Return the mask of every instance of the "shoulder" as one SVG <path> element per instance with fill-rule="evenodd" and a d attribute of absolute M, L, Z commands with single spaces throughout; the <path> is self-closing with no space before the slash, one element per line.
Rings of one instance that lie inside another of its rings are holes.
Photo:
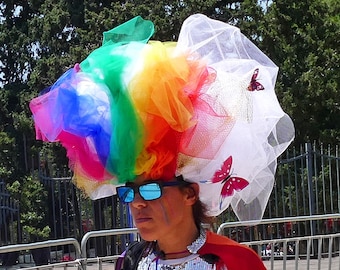
<path fill-rule="evenodd" d="M 123 260 L 122 264 L 123 268 L 121 269 L 129 269 L 127 270 L 137 269 L 138 262 L 139 262 L 145 251 L 148 245 L 148 242 L 142 241 L 137 241 L 129 244 L 125 251 L 122 255 L 122 260 Z M 115 269 L 119 269 L 121 268 L 117 268 Z"/>
<path fill-rule="evenodd" d="M 213 254 L 219 257 L 227 267 L 228 270 L 238 269 L 239 270 L 257 269 L 259 270 L 266 269 L 263 264 L 262 260 L 255 251 L 247 246 L 234 241 L 227 237 L 219 235 L 215 233 L 211 232 L 207 232 L 206 238 L 206 242 L 198 252 L 202 257 L 202 255 Z"/>
<path fill-rule="evenodd" d="M 248 247 L 237 242 L 225 236 L 214 233 L 210 231 L 207 231 L 206 234 L 206 241 L 204 246 L 208 246 L 211 247 L 233 249 L 231 248 L 242 249 L 248 249 Z"/>

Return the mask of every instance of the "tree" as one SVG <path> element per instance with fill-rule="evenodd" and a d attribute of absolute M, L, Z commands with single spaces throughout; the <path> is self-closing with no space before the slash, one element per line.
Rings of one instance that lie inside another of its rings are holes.
<path fill-rule="evenodd" d="M 52 84 L 69 68 L 85 59 L 89 53 L 100 46 L 102 41 L 102 32 L 110 29 L 138 15 L 155 22 L 155 35 L 151 38 L 163 41 L 173 41 L 177 40 L 181 25 L 188 16 L 195 13 L 202 13 L 210 17 L 239 26 L 243 33 L 257 44 L 280 68 L 277 84 L 277 92 L 282 106 L 294 120 L 297 135 L 296 144 L 311 140 L 316 140 L 326 143 L 338 143 L 340 139 L 339 77 L 338 73 L 339 53 L 339 40 L 338 36 L 340 25 L 339 0 L 308 0 L 304 1 L 262 0 L 257 1 L 249 0 L 238 1 L 228 0 L 182 0 L 178 1 L 124 0 L 117 1 L 51 0 L 40 0 L 20 1 L 2 0 L 0 4 L 0 83 L 0 176 L 11 183 L 18 179 L 24 179 L 24 175 L 30 175 L 39 165 L 37 156 L 43 152 L 54 170 L 64 171 L 68 162 L 64 149 L 60 145 L 44 143 L 35 140 L 33 123 L 28 105 L 29 101 L 41 91 Z M 50 176 L 54 176 L 52 170 Z"/>
<path fill-rule="evenodd" d="M 24 230 L 27 234 L 29 243 L 34 241 L 47 239 L 49 237 L 50 229 L 48 222 L 48 215 L 47 192 L 44 187 L 38 179 L 37 179 L 30 176 L 25 178 L 20 181 L 14 181 L 11 185 L 7 185 L 7 189 L 11 194 L 14 199 L 19 203 L 20 209 L 20 220 Z"/>
<path fill-rule="evenodd" d="M 27 117 L 24 108 L 22 97 L 27 98 L 29 95 L 24 94 L 28 89 L 26 85 L 28 79 L 28 75 L 31 71 L 30 39 L 27 34 L 27 26 L 26 22 L 30 16 L 29 6 L 26 1 L 15 3 L 12 1 L 2 1 L 0 4 L 0 43 L 2 44 L 0 50 L 0 82 L 1 90 L 0 95 L 1 113 L 0 120 L 1 118 L 0 132 L 2 132 L 2 138 L 8 137 L 0 141 L 1 148 L 9 147 L 3 157 L 7 157 L 7 161 L 11 160 L 11 164 L 6 169 L 7 173 L 10 173 L 11 177 L 5 177 L 6 181 L 12 181 L 13 174 L 20 177 L 24 173 L 27 168 L 27 163 L 26 156 L 24 152 L 25 144 L 25 135 L 20 131 L 19 133 L 17 129 L 22 121 L 22 116 Z M 11 140 L 10 145 L 5 142 Z"/>
<path fill-rule="evenodd" d="M 242 25 L 244 20 L 244 29 L 249 29 L 249 33 L 256 38 L 254 21 L 259 20 L 262 13 L 254 1 L 197 1 L 192 0 L 184 1 L 105 1 L 95 2 L 79 0 L 69 1 L 62 0 L 54 1 L 50 0 L 18 1 L 1 1 L 0 8 L 2 19 L 0 23 L 1 34 L 0 40 L 4 45 L 0 50 L 0 71 L 3 90 L 5 94 L 2 99 L 6 113 L 3 129 L 14 141 L 18 163 L 17 169 L 22 171 L 20 175 L 36 168 L 37 164 L 27 161 L 30 157 L 39 155 L 41 143 L 35 140 L 33 124 L 28 106 L 29 101 L 45 88 L 53 84 L 65 71 L 76 63 L 83 61 L 90 52 L 101 45 L 102 32 L 112 28 L 138 15 L 151 20 L 155 23 L 155 34 L 153 38 L 164 41 L 177 39 L 181 25 L 189 15 L 199 12 L 224 21 L 228 21 Z M 59 147 L 44 145 L 44 149 L 50 148 L 53 153 Z M 60 167 L 62 167 L 67 163 L 66 155 Z"/>
<path fill-rule="evenodd" d="M 262 45 L 276 64 L 280 67 L 277 89 L 279 94 L 279 99 L 283 101 L 283 106 L 292 117 L 296 127 L 296 144 L 315 140 L 326 143 L 338 143 L 340 139 L 340 118 L 339 71 L 338 64 L 340 60 L 339 50 L 340 46 L 338 37 L 340 25 L 339 1 L 327 0 L 318 1 L 314 0 L 300 1 L 291 1 L 275 0 L 265 16 L 266 26 L 261 29 L 263 40 Z"/>
<path fill-rule="evenodd" d="M 14 139 L 9 137 L 5 132 L 0 132 L 0 179 L 4 179 L 4 180 L 8 181 L 8 179 L 12 178 L 16 167 L 15 160 L 13 157 L 12 152 L 14 148 Z"/>
<path fill-rule="evenodd" d="M 28 35 L 27 19 L 29 20 L 31 13 L 30 7 L 28 1 L 18 1 L 15 4 L 14 1 L 1 1 L 0 6 L 0 14 L 1 18 L 0 22 L 0 42 L 2 45 L 0 49 L 1 71 L 0 81 L 2 84 L 11 83 L 15 84 L 24 82 L 28 79 L 27 75 L 32 71 L 30 63 L 32 62 L 31 55 L 31 48 L 32 44 Z"/>
<path fill-rule="evenodd" d="M 49 238 L 51 230 L 48 224 L 48 211 L 47 196 L 47 192 L 41 182 L 36 177 L 28 176 L 19 181 L 14 181 L 11 185 L 7 185 L 7 188 L 10 192 L 12 196 L 19 204 L 20 221 L 25 238 L 23 242 L 32 242 L 45 240 Z M 40 248 L 38 249 L 32 249 L 32 254 L 36 265 L 47 265 L 49 258 L 49 248 Z"/>

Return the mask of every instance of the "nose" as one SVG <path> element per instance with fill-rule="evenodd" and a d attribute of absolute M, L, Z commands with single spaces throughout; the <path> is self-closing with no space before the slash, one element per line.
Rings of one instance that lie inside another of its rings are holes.
<path fill-rule="evenodd" d="M 137 193 L 135 193 L 134 198 L 134 199 L 130 204 L 130 206 L 135 208 L 138 209 L 146 207 L 146 201 Z"/>

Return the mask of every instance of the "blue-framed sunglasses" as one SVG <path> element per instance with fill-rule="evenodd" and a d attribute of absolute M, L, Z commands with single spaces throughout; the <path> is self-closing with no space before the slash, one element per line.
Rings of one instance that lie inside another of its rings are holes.
<path fill-rule="evenodd" d="M 137 192 L 144 200 L 149 201 L 155 200 L 160 198 L 162 196 L 163 188 L 163 187 L 172 186 L 177 186 L 182 185 L 182 183 L 178 181 L 171 181 L 167 182 L 148 182 L 138 186 L 132 184 L 130 185 L 117 187 L 117 193 L 121 201 L 125 203 L 130 203 L 134 200 L 135 196 Z"/>

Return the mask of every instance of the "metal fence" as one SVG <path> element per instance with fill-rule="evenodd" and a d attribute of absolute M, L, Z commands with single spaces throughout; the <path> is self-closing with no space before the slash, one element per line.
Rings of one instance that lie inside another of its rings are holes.
<path fill-rule="evenodd" d="M 269 219 L 315 215 L 320 215 L 331 214 L 340 212 L 340 161 L 338 146 L 332 147 L 307 143 L 299 148 L 292 147 L 287 150 L 279 159 L 274 187 L 264 214 L 264 219 Z M 307 222 L 295 224 L 292 222 L 270 226 L 260 231 L 260 235 L 255 232 L 252 233 L 249 240 L 270 239 L 296 236 L 300 236 L 331 233 L 338 232 L 340 228 L 340 220 L 336 219 L 330 219 L 322 221 Z M 220 216 L 220 223 L 227 221 L 236 221 L 237 219 L 232 211 L 227 211 Z"/>
<path fill-rule="evenodd" d="M 19 218 L 19 207 L 11 198 L 9 193 L 6 189 L 5 184 L 4 182 L 0 180 L 0 240 L 2 240 L 2 244 L 9 244 L 10 242 L 11 227 L 8 225 L 13 223 L 18 222 Z"/>
<path fill-rule="evenodd" d="M 291 147 L 279 158 L 275 184 L 264 215 L 264 220 L 274 220 L 278 218 L 287 218 L 314 215 L 326 215 L 339 213 L 340 207 L 340 162 L 338 146 L 327 146 L 307 143 L 299 147 Z M 79 190 L 75 188 L 67 171 L 63 174 L 53 169 L 46 159 L 44 165 L 40 170 L 40 179 L 48 193 L 48 199 L 47 203 L 49 207 L 47 224 L 51 229 L 49 240 L 68 238 L 73 238 L 80 241 L 87 232 L 131 227 L 131 221 L 126 205 L 120 204 L 116 196 L 95 201 L 86 198 Z M 256 226 L 240 226 L 228 227 L 224 233 L 230 237 L 240 242 L 260 241 L 319 235 L 340 233 L 340 218 L 330 216 L 326 219 L 301 221 L 299 222 L 290 220 L 269 224 L 263 224 Z M 19 206 L 15 206 L 8 195 L 2 195 L 7 194 L 4 189 L 0 191 L 1 207 L 0 217 L 4 216 L 4 209 L 9 205 L 13 206 L 12 216 L 1 223 L 0 246 L 30 242 L 20 224 Z M 97 237 L 90 240 L 87 248 L 93 257 L 102 257 L 111 254 L 118 254 L 131 239 L 127 235 L 122 237 Z M 228 210 L 219 216 L 216 222 L 216 228 L 226 222 L 233 222 L 237 220 L 232 211 Z M 62 254 L 67 254 L 70 246 L 66 245 L 62 247 Z M 56 249 L 51 251 L 56 253 L 60 251 Z"/>
<path fill-rule="evenodd" d="M 340 233 L 334 234 L 319 235 L 299 237 L 292 237 L 280 239 L 265 240 L 242 242 L 242 244 L 249 246 L 255 250 L 262 258 L 267 269 L 285 270 L 300 269 L 320 270 L 323 269 L 340 269 L 339 245 L 340 239 Z M 137 231 L 134 227 L 124 229 L 115 229 L 89 232 L 84 235 L 79 245 L 77 240 L 73 238 L 68 239 L 52 240 L 37 243 L 16 245 L 0 247 L 0 254 L 6 252 L 17 252 L 23 250 L 32 250 L 45 247 L 59 247 L 62 245 L 70 245 L 72 251 L 68 254 L 70 259 L 66 261 L 37 266 L 31 263 L 22 263 L 17 267 L 28 269 L 74 269 L 91 270 L 114 269 L 115 263 L 120 254 L 112 253 L 103 257 L 92 257 L 88 252 L 88 248 L 90 240 L 100 237 L 124 237 L 132 236 L 137 239 Z M 340 214 L 334 214 L 332 215 L 325 215 L 305 216 L 290 218 L 263 220 L 258 225 L 260 226 L 268 224 L 283 223 L 287 221 L 294 222 L 325 220 L 332 218 L 339 218 Z M 226 229 L 236 227 L 244 226 L 245 224 L 238 222 L 232 223 L 224 223 L 218 228 L 217 233 L 223 235 Z"/>

